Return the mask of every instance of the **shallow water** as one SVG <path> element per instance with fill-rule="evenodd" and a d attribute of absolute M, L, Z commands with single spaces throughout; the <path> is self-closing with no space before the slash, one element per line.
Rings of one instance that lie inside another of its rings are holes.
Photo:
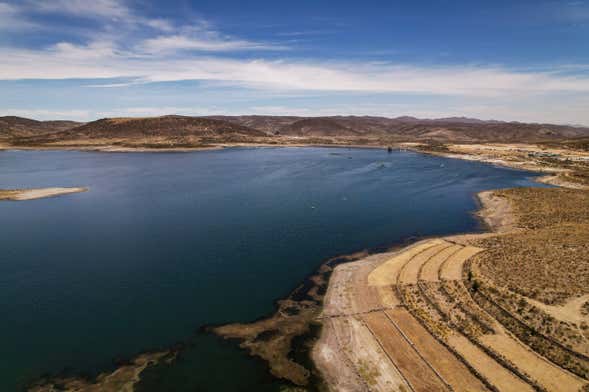
<path fill-rule="evenodd" d="M 476 209 L 475 193 L 487 189 L 533 185 L 532 174 L 478 163 L 415 154 L 363 149 L 293 148 L 242 149 L 188 153 L 113 153 L 26 151 L 0 151 L 0 188 L 60 186 L 88 186 L 89 192 L 48 199 L 0 203 L 0 348 L 0 391 L 14 391 L 42 374 L 65 370 L 90 374 L 112 367 L 113 360 L 187 340 L 192 344 L 175 366 L 150 374 L 142 390 L 193 391 L 227 391 L 276 390 L 278 384 L 268 376 L 262 363 L 251 359 L 231 343 L 195 332 L 200 325 L 253 320 L 272 312 L 274 300 L 286 295 L 327 257 L 396 242 L 412 236 L 425 236 L 479 230 L 479 223 L 470 213 Z"/>

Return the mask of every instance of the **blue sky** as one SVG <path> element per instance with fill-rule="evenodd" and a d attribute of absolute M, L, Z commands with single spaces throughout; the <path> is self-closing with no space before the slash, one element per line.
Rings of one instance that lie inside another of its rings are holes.
<path fill-rule="evenodd" d="M 482 118 L 589 125 L 589 1 L 347 1 L 262 1 L 34 0 L 0 0 L 0 115 L 17 115 L 41 119 L 65 118 L 86 121 L 102 117 L 162 115 L 257 114 L 329 115 L 338 114 L 433 117 L 466 116 Z"/>

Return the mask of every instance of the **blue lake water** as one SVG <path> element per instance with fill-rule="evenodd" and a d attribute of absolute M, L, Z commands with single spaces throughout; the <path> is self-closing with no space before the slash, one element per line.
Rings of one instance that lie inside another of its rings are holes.
<path fill-rule="evenodd" d="M 189 338 L 193 344 L 182 360 L 159 376 L 156 384 L 168 391 L 230 391 L 275 390 L 278 384 L 267 375 L 263 365 L 229 343 L 208 335 L 193 335 L 200 325 L 254 320 L 272 312 L 274 301 L 285 296 L 326 258 L 366 248 L 398 242 L 412 236 L 426 236 L 479 230 L 479 223 L 471 214 L 478 207 L 474 195 L 486 189 L 536 185 L 530 173 L 477 163 L 409 153 L 364 149 L 298 148 L 242 149 L 188 153 L 105 153 L 50 151 L 0 151 L 0 188 L 64 186 L 89 186 L 87 193 L 23 202 L 0 202 L 0 348 L 0 391 L 15 391 L 42 374 L 68 370 L 90 374 L 112 367 L 116 358 L 129 358 L 142 350 L 166 347 Z"/>

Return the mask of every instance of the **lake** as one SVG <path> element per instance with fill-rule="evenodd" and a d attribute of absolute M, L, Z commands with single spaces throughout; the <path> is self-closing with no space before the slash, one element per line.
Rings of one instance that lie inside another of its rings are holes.
<path fill-rule="evenodd" d="M 127 359 L 144 350 L 168 347 L 179 341 L 192 343 L 178 362 L 141 385 L 140 390 L 195 391 L 275 391 L 280 384 L 268 376 L 264 364 L 250 358 L 233 343 L 197 331 L 201 325 L 254 320 L 272 313 L 275 300 L 285 296 L 326 258 L 366 248 L 395 244 L 408 238 L 482 230 L 472 213 L 477 207 L 475 193 L 488 189 L 534 185 L 533 174 L 479 163 L 428 156 L 410 152 L 338 148 L 239 148 L 187 153 L 104 153 L 61 151 L 0 151 L 0 188 L 87 186 L 90 192 L 23 202 L 0 202 L 0 345 L 3 355 L 0 365 L 0 391 L 15 391 L 45 373 L 67 372 L 90 374 L 113 368 L 113 359 Z"/>

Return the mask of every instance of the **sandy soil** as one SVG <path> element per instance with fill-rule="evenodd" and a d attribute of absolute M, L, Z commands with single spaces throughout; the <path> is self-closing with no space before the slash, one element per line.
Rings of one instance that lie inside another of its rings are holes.
<path fill-rule="evenodd" d="M 419 279 L 424 281 L 431 282 L 439 282 L 439 272 L 441 265 L 447 261 L 449 257 L 453 256 L 463 248 L 463 247 L 457 244 L 455 244 L 445 249 L 446 250 L 440 253 L 438 257 L 431 258 L 424 264 L 419 272 Z"/>
<path fill-rule="evenodd" d="M 402 308 L 397 308 L 386 312 L 387 315 L 406 336 L 409 341 L 413 343 L 416 350 L 428 364 L 437 364 L 434 368 L 445 384 L 451 386 L 454 390 L 463 391 L 483 391 L 487 389 L 481 381 L 475 377 L 463 363 L 456 360 L 453 354 L 433 337 L 429 333 L 408 311 Z"/>
<path fill-rule="evenodd" d="M 483 336 L 481 340 L 484 345 L 499 353 L 532 378 L 549 391 L 579 391 L 581 387 L 587 384 L 586 381 L 562 369 L 535 353 L 516 339 L 511 336 L 505 331 L 496 334 Z"/>
<path fill-rule="evenodd" d="M 446 251 L 453 246 L 452 244 L 445 241 L 428 249 L 412 258 L 402 267 L 398 277 L 397 284 L 404 284 L 417 283 L 419 271 L 423 265 L 432 259 L 444 257 Z"/>
<path fill-rule="evenodd" d="M 561 306 L 555 305 L 549 305 L 531 298 L 526 298 L 527 301 L 549 314 L 556 319 L 561 321 L 579 324 L 583 322 L 589 323 L 589 314 L 582 314 L 582 306 L 589 301 L 589 294 L 571 299 Z"/>
<path fill-rule="evenodd" d="M 68 188 L 60 187 L 53 187 L 49 188 L 30 189 L 12 190 L 0 190 L 0 200 L 13 200 L 18 201 L 31 200 L 52 197 L 74 193 L 86 192 L 89 188 L 79 187 L 72 187 Z"/>
<path fill-rule="evenodd" d="M 407 284 L 415 284 L 422 264 L 437 257 L 448 258 L 449 249 L 464 248 L 446 241 L 434 239 L 421 241 L 401 251 L 375 255 L 359 261 L 338 266 L 332 276 L 325 299 L 323 312 L 324 330 L 313 352 L 313 357 L 332 390 L 414 391 L 487 390 L 486 386 L 453 354 L 428 333 L 408 311 L 404 310 L 394 288 L 400 280 Z M 378 381 L 384 379 L 385 364 L 388 368 L 387 381 Z"/>
<path fill-rule="evenodd" d="M 470 246 L 466 246 L 448 258 L 441 264 L 438 272 L 441 280 L 458 280 L 462 279 L 462 272 L 464 264 L 470 258 L 478 253 L 483 251 L 483 249 L 476 247 Z"/>
<path fill-rule="evenodd" d="M 367 326 L 375 336 L 377 340 L 387 354 L 387 355 L 408 381 L 414 391 L 432 392 L 435 391 L 448 391 L 446 384 L 430 366 L 404 337 L 398 329 L 392 324 L 387 316 L 382 312 L 364 314 L 362 317 Z"/>
<path fill-rule="evenodd" d="M 512 231 L 515 227 L 515 218 L 509 201 L 505 198 L 495 195 L 493 191 L 483 191 L 477 195 L 481 204 L 486 207 L 477 213 L 493 232 L 505 232 Z"/>
<path fill-rule="evenodd" d="M 534 390 L 533 387 L 524 382 L 510 371 L 497 362 L 491 357 L 465 337 L 460 334 L 453 334 L 448 337 L 448 344 L 456 350 L 462 358 L 472 366 L 485 378 L 492 381 L 493 385 L 500 391 L 509 392 L 522 392 L 526 391 L 530 392 Z"/>

